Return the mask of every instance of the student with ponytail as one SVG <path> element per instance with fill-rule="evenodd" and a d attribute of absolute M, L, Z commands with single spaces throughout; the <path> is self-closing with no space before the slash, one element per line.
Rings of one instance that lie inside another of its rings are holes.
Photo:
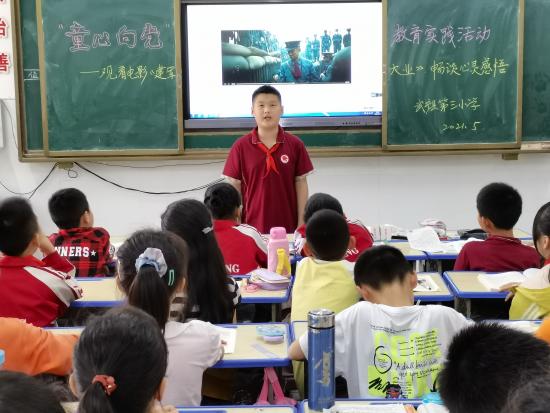
<path fill-rule="evenodd" d="M 189 264 L 187 294 L 187 300 L 184 311 L 184 319 L 198 319 L 215 323 L 227 323 L 233 321 L 236 306 L 240 300 L 240 293 L 236 282 L 228 276 L 222 255 L 213 232 L 213 226 L 211 217 L 205 205 L 199 201 L 190 199 L 185 199 L 171 203 L 161 217 L 162 230 L 171 231 L 185 240 L 189 248 Z"/>
<path fill-rule="evenodd" d="M 245 224 L 241 224 L 241 217 L 242 205 L 240 193 L 231 184 L 223 182 L 209 187 L 206 191 L 204 201 L 214 220 L 213 225 L 215 236 L 223 255 L 227 272 L 232 275 L 247 274 L 258 267 L 267 268 L 267 247 L 266 242 L 256 228 Z"/>
<path fill-rule="evenodd" d="M 223 355 L 221 339 L 216 329 L 212 324 L 197 320 L 182 323 L 168 320 L 171 302 L 177 293 L 185 294 L 187 273 L 188 250 L 185 241 L 173 233 L 150 230 L 141 230 L 130 236 L 120 247 L 117 253 L 118 261 L 118 284 L 128 298 L 128 303 L 143 310 L 152 316 L 162 330 L 169 350 L 167 375 L 170 378 L 162 401 L 176 405 L 199 406 L 201 401 L 202 376 L 205 370 L 215 364 Z"/>
<path fill-rule="evenodd" d="M 160 409 L 159 405 L 166 382 L 164 378 L 167 366 L 167 347 L 157 322 L 143 311 L 132 307 L 124 307 L 111 310 L 101 317 L 93 318 L 84 330 L 74 351 L 74 371 L 70 378 L 71 389 L 80 399 L 78 413 L 116 413 L 131 412 L 136 413 L 177 412 L 171 405 Z"/>

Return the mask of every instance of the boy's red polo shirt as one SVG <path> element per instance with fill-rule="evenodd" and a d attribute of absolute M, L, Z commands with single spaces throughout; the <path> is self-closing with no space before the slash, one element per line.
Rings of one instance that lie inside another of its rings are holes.
<path fill-rule="evenodd" d="M 472 242 L 465 244 L 455 262 L 454 270 L 459 271 L 483 271 L 492 272 L 515 271 L 522 271 L 529 268 L 539 268 L 541 261 L 540 256 L 534 248 L 529 246 L 523 245 L 519 239 L 509 237 L 495 236 L 489 236 L 484 242 Z"/>
<path fill-rule="evenodd" d="M 297 225 L 297 200 L 295 186 L 295 178 L 307 174 L 313 170 L 313 166 L 303 142 L 297 137 L 284 131 L 280 126 L 277 141 L 280 145 L 272 155 L 278 173 L 272 170 L 266 175 L 266 154 L 258 147 L 259 139 L 257 128 L 253 129 L 250 133 L 238 139 L 232 146 L 223 171 L 224 175 L 241 181 L 241 190 L 243 201 L 243 208 L 242 221 L 256 228 L 263 233 L 268 233 L 271 228 L 277 226 L 285 227 L 288 233 L 293 233 Z"/>

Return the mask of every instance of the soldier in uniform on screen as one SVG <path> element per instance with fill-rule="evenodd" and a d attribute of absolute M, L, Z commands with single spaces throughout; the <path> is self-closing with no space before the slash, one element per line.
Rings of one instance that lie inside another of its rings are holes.
<path fill-rule="evenodd" d="M 312 42 L 312 49 L 313 57 L 312 61 L 319 61 L 320 55 L 320 42 L 318 38 L 317 39 L 317 34 L 314 34 L 314 38 Z"/>
<path fill-rule="evenodd" d="M 314 61 L 313 56 L 312 41 L 308 38 L 310 37 L 306 37 L 306 41 L 305 58 L 313 62 Z"/>
<path fill-rule="evenodd" d="M 323 55 L 323 60 L 320 62 L 319 67 L 319 76 L 321 80 L 327 82 L 331 80 L 333 53 L 331 52 L 324 52 Z"/>
<path fill-rule="evenodd" d="M 343 43 L 344 47 L 350 47 L 351 45 L 351 28 L 349 28 L 348 27 L 347 32 L 343 37 Z"/>
<path fill-rule="evenodd" d="M 321 36 L 321 40 L 322 52 L 329 52 L 332 42 L 331 37 L 327 32 L 327 30 L 324 30 L 324 34 L 325 35 Z"/>
<path fill-rule="evenodd" d="M 319 82 L 319 77 L 311 61 L 300 57 L 300 41 L 288 41 L 286 44 L 286 49 L 291 60 L 282 63 L 279 74 L 275 75 L 273 79 L 277 82 L 286 83 L 304 83 Z"/>
<path fill-rule="evenodd" d="M 337 53 L 340 49 L 341 51 L 342 43 L 342 36 L 339 32 L 338 29 L 335 29 L 335 33 L 332 38 L 334 53 Z"/>

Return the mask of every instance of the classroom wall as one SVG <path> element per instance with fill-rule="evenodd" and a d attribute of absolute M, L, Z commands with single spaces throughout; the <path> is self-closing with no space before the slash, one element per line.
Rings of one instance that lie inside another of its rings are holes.
<path fill-rule="evenodd" d="M 480 187 L 492 181 L 508 182 L 519 189 L 524 199 L 524 211 L 517 227 L 530 231 L 533 217 L 539 206 L 550 200 L 550 154 L 545 154 L 521 155 L 518 161 L 504 161 L 497 155 L 453 156 L 411 156 L 355 158 L 313 158 L 316 172 L 309 177 L 310 193 L 322 191 L 330 193 L 340 199 L 348 216 L 358 218 L 368 225 L 391 223 L 401 227 L 414 228 L 420 220 L 430 217 L 442 219 L 451 228 L 476 226 L 475 196 Z M 44 230 L 49 233 L 55 228 L 47 212 L 47 198 L 57 189 L 71 186 L 79 188 L 87 194 L 98 225 L 106 227 L 113 235 L 126 235 L 139 228 L 159 225 L 159 217 L 168 203 L 183 197 L 202 198 L 204 191 L 200 190 L 181 195 L 148 195 L 121 189 L 99 179 L 75 166 L 76 177 L 72 177 L 64 170 L 56 169 L 31 200 Z M 122 166 L 110 166 L 88 162 L 82 164 L 100 175 L 122 185 L 150 191 L 178 191 L 200 186 L 219 178 L 224 161 L 105 162 Z M 0 150 L 0 181 L 14 192 L 26 192 L 38 185 L 51 169 L 53 163 L 19 163 L 8 114 L 4 108 L 2 114 L 6 146 Z M 15 121 L 15 101 L 6 102 Z M 0 198 L 10 195 L 4 188 L 0 188 Z"/>
<path fill-rule="evenodd" d="M 414 228 L 420 220 L 430 217 L 442 219 L 449 228 L 476 227 L 475 195 L 482 186 L 493 181 L 507 182 L 519 189 L 524 199 L 524 211 L 517 227 L 530 231 L 533 217 L 539 206 L 550 200 L 550 154 L 521 155 L 518 161 L 503 161 L 499 155 L 447 156 L 395 156 L 356 158 L 313 158 L 316 171 L 309 179 L 310 193 L 322 191 L 330 193 L 340 199 L 348 216 L 361 219 L 368 226 L 388 223 L 407 228 Z M 203 189 L 180 195 L 151 195 L 120 189 L 76 167 L 74 171 L 54 170 L 50 177 L 31 199 L 44 231 L 48 233 L 55 230 L 47 211 L 47 200 L 55 190 L 66 187 L 77 187 L 87 194 L 97 225 L 106 227 L 113 235 L 126 235 L 139 228 L 159 225 L 159 217 L 168 203 L 183 197 L 203 198 Z M 121 185 L 149 191 L 179 191 L 201 186 L 220 177 L 223 165 L 221 161 L 107 162 L 121 166 L 111 166 L 87 162 L 82 164 L 100 175 Z M 0 150 L 0 182 L 14 192 L 26 192 L 35 188 L 49 172 L 53 163 L 22 163 L 18 160 L 16 144 L 16 118 L 13 79 L 11 75 L 0 75 L 0 92 L 2 124 L 1 138 L 5 145 Z M 0 199 L 11 195 L 6 189 L 0 186 Z M 13 56 L 10 43 L 2 46 Z"/>

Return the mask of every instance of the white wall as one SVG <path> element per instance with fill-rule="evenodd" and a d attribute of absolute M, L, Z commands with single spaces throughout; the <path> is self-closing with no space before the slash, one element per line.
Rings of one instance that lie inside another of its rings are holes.
<path fill-rule="evenodd" d="M 507 182 L 519 189 L 524 201 L 524 211 L 517 227 L 530 231 L 532 220 L 537 209 L 550 199 L 550 154 L 521 155 L 519 161 L 502 161 L 499 155 L 378 157 L 370 158 L 314 158 L 316 172 L 309 178 L 310 192 L 328 192 L 340 199 L 348 216 L 361 219 L 367 225 L 390 223 L 412 229 L 421 220 L 428 217 L 440 218 L 451 228 L 476 226 L 475 196 L 482 186 L 493 181 Z M 79 188 L 87 194 L 98 225 L 106 227 L 113 235 L 124 235 L 144 226 L 159 226 L 159 215 L 171 201 L 187 196 L 202 199 L 203 190 L 184 195 L 147 195 L 119 189 L 75 167 L 79 175 L 75 178 L 69 177 L 66 171 L 56 169 L 31 200 L 45 232 L 52 232 L 55 228 L 47 213 L 47 199 L 57 189 L 71 186 Z M 134 169 L 85 163 L 91 170 L 122 185 L 151 191 L 174 191 L 197 187 L 220 177 L 223 162 L 209 164 L 205 161 L 167 162 L 116 162 L 122 165 L 140 168 Z M 39 184 L 52 167 L 53 163 L 19 163 L 14 134 L 16 116 L 13 85 L 11 77 L 0 77 L 0 98 L 4 99 L 1 112 L 5 147 L 0 150 L 0 181 L 12 191 L 27 192 Z M 0 199 L 11 195 L 5 188 L 0 187 Z M 145 168 L 157 165 L 161 168 Z"/>

